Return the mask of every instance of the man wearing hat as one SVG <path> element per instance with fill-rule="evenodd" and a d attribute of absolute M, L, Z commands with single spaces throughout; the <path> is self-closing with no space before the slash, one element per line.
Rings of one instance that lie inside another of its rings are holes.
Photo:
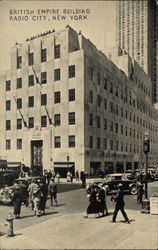
<path fill-rule="evenodd" d="M 116 222 L 116 218 L 119 210 L 121 211 L 123 216 L 125 219 L 126 223 L 129 223 L 130 225 L 130 222 L 126 213 L 124 210 L 125 203 L 124 201 L 123 186 L 121 183 L 117 185 L 118 190 L 115 196 L 110 199 L 113 200 L 115 203 L 116 201 L 115 209 L 113 215 L 113 217 L 112 222 Z"/>
<path fill-rule="evenodd" d="M 99 188 L 98 196 L 99 206 L 99 212 L 103 213 L 102 214 L 102 216 L 104 216 L 104 210 L 106 210 L 106 214 L 105 215 L 108 215 L 108 211 L 106 203 L 106 198 L 105 189 L 102 183 L 100 183 L 98 184 Z"/>

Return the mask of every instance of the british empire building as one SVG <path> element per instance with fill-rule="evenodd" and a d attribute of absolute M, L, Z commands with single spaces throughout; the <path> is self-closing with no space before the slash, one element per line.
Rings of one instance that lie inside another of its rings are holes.
<path fill-rule="evenodd" d="M 62 176 L 66 175 L 67 169 L 82 171 L 92 174 L 99 170 L 111 172 L 119 172 L 128 169 L 135 169 L 145 164 L 145 156 L 143 152 L 143 136 L 146 129 L 150 134 L 151 145 L 149 159 L 149 163 L 154 165 L 158 163 L 158 111 L 152 106 L 151 95 L 151 80 L 138 64 L 126 54 L 118 56 L 118 67 L 110 60 L 87 39 L 79 32 L 74 31 L 71 27 L 67 26 L 64 30 L 58 32 L 50 31 L 27 40 L 24 44 L 16 44 L 11 50 L 11 68 L 0 75 L 1 92 L 0 105 L 1 109 L 0 116 L 0 155 L 6 157 L 8 162 L 18 162 L 23 163 L 34 171 L 38 172 L 52 168 L 60 172 Z"/>

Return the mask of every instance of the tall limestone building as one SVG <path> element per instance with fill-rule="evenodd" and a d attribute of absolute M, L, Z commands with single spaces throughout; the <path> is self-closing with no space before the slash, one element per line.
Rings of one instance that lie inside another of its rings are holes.
<path fill-rule="evenodd" d="M 150 147 L 149 162 L 153 165 L 158 164 L 158 111 L 152 106 L 151 95 L 151 81 L 138 64 L 127 55 L 123 54 L 117 57 L 119 68 L 80 33 L 68 26 L 63 30 L 58 32 L 52 31 L 27 39 L 24 44 L 17 44 L 11 50 L 11 69 L 0 74 L 0 82 L 1 86 L 0 103 L 1 110 L 0 115 L 0 155 L 6 157 L 8 162 L 21 162 L 37 173 L 44 170 L 53 168 L 64 176 L 68 169 L 74 171 L 85 171 L 93 175 L 98 171 L 120 172 L 126 169 L 135 169 L 145 164 L 145 156 L 143 152 L 143 142 L 144 132 L 148 131 L 150 135 Z"/>

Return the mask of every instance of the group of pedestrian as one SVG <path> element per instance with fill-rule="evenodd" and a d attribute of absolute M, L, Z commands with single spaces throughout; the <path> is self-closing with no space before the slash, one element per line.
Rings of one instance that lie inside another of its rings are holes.
<path fill-rule="evenodd" d="M 99 185 L 93 184 L 95 185 L 89 185 L 87 188 L 87 195 L 89 199 L 89 205 L 87 209 L 87 212 L 85 218 L 88 218 L 88 215 L 91 214 L 95 214 L 98 218 L 105 215 L 108 215 L 108 211 L 106 203 L 105 190 L 105 189 L 101 183 Z M 106 211 L 106 214 L 103 212 Z M 101 216 L 100 214 L 101 212 Z"/>
<path fill-rule="evenodd" d="M 35 216 L 40 216 L 45 214 L 46 204 L 48 196 L 48 194 L 50 195 L 51 205 L 52 207 L 53 205 L 53 201 L 55 201 L 57 207 L 57 185 L 54 181 L 54 178 L 51 178 L 49 182 L 49 186 L 46 182 L 41 183 L 32 179 L 31 183 L 29 185 L 27 190 L 28 194 L 28 201 L 26 204 L 27 207 L 30 203 L 31 205 L 32 211 L 33 211 Z M 20 191 L 19 186 L 15 184 L 15 191 L 12 196 L 12 201 L 14 208 L 14 215 L 16 219 L 19 219 L 20 217 L 22 202 L 22 194 Z"/>
<path fill-rule="evenodd" d="M 89 204 L 85 218 L 88 218 L 88 215 L 91 214 L 95 214 L 96 218 L 99 218 L 104 216 L 109 215 L 106 202 L 106 191 L 104 186 L 100 183 L 101 184 L 97 184 L 89 185 L 87 188 L 87 192 L 89 200 Z M 112 195 L 111 200 L 115 202 L 115 208 L 113 213 L 112 222 L 116 222 L 116 218 L 119 211 L 120 210 L 121 211 L 126 223 L 130 223 L 130 221 L 124 209 L 125 204 L 124 199 L 123 186 L 122 184 L 118 184 L 116 193 Z M 101 216 L 100 214 L 101 212 Z"/>

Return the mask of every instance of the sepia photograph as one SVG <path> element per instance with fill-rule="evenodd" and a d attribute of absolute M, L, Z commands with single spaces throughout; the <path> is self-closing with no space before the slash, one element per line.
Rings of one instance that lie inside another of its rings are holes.
<path fill-rule="evenodd" d="M 79 249 L 158 249 L 158 0 L 64 0 L 0 0 L 0 146 L 0 249 Z"/>

